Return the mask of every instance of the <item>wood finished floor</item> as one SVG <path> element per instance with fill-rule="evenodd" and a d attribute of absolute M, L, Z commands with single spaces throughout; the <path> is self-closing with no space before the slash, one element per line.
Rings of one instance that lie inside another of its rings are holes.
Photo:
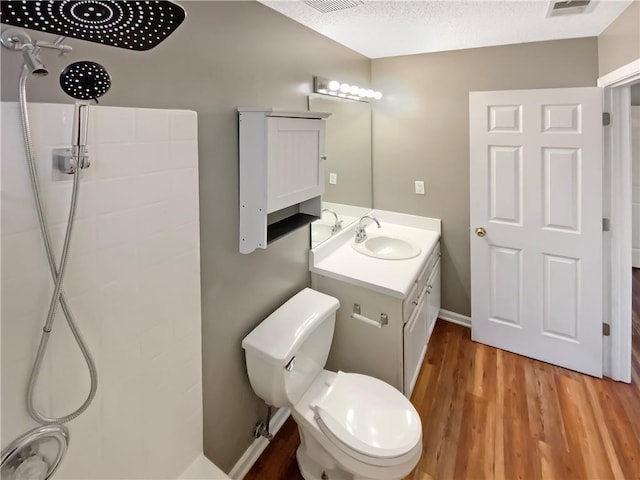
<path fill-rule="evenodd" d="M 625 384 L 605 379 L 597 379 L 472 342 L 469 329 L 439 320 L 435 327 L 424 363 L 411 399 L 421 417 L 423 425 L 423 454 L 418 465 L 405 480 L 468 479 L 539 479 L 568 480 L 640 479 L 640 270 L 634 270 L 632 384 Z M 244 480 L 303 480 L 297 468 L 295 453 L 299 440 L 296 424 L 289 418 Z"/>

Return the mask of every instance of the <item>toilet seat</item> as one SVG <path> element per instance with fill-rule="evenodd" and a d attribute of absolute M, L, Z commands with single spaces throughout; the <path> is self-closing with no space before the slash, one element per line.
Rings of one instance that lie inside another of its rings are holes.
<path fill-rule="evenodd" d="M 407 454 L 420 442 L 422 431 L 419 415 L 411 403 L 398 390 L 386 383 L 369 376 L 338 372 L 326 391 L 310 403 L 316 421 L 321 430 L 340 449 L 351 456 L 371 464 L 371 459 L 393 459 Z"/>

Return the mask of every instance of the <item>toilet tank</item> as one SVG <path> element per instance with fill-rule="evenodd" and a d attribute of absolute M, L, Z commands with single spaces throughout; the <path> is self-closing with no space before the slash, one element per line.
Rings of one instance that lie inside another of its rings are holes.
<path fill-rule="evenodd" d="M 339 306 L 339 301 L 334 297 L 306 288 L 290 299 L 264 320 L 241 342 L 245 352 L 248 375 L 254 392 L 268 404 L 277 407 L 295 405 L 325 366 L 331 345 L 335 323 L 335 314 Z"/>

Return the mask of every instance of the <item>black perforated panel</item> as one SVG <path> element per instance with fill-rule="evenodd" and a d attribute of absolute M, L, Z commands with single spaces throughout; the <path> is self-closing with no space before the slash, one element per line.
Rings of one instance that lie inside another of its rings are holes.
<path fill-rule="evenodd" d="M 148 50 L 159 44 L 179 26 L 185 18 L 185 13 L 182 7 L 170 1 L 125 1 L 103 0 L 11 1 L 2 0 L 0 4 L 0 21 L 6 24 L 123 48 L 134 50 Z"/>

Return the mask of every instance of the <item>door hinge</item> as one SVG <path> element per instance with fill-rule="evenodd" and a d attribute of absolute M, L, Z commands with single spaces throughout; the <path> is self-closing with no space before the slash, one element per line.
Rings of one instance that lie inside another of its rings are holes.
<path fill-rule="evenodd" d="M 605 231 L 610 231 L 610 219 L 608 218 L 603 218 L 602 221 L 602 230 Z"/>
<path fill-rule="evenodd" d="M 603 336 L 610 336 L 610 324 L 606 323 L 601 324 L 603 325 L 602 332 Z"/>
<path fill-rule="evenodd" d="M 602 117 L 602 122 L 603 126 L 609 126 L 611 123 L 611 114 L 608 112 L 603 112 Z"/>

